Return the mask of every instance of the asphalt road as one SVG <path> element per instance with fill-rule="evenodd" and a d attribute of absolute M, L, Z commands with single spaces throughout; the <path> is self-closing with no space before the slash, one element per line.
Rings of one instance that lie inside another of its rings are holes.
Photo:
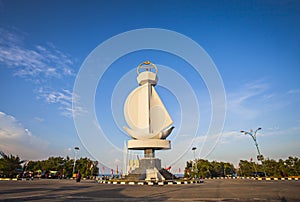
<path fill-rule="evenodd" d="M 93 181 L 81 181 L 79 184 L 72 180 L 44 180 L 22 181 L 0 181 L 0 201 L 256 201 L 300 201 L 300 181 L 263 181 L 235 179 L 217 179 L 213 180 L 206 180 L 201 184 L 177 185 L 166 185 L 162 186 L 158 185 L 153 186 L 147 185 L 123 185 L 99 184 Z"/>

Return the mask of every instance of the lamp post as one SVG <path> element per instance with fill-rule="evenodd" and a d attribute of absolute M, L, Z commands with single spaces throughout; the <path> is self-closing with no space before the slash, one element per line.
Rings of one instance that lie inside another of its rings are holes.
<path fill-rule="evenodd" d="M 195 150 L 198 148 L 194 147 L 192 149 L 194 156 L 194 161 L 195 159 Z"/>
<path fill-rule="evenodd" d="M 264 158 L 262 154 L 260 152 L 256 138 L 257 131 L 261 130 L 260 126 L 259 128 L 257 128 L 254 132 L 252 129 L 248 132 L 249 131 L 245 131 L 241 130 L 240 132 L 245 134 L 246 135 L 250 135 L 254 141 L 255 143 L 255 145 L 257 149 L 258 154 L 257 158 L 260 162 L 261 160 L 261 162 L 263 166 L 265 178 L 267 175 L 266 176 L 265 166 L 263 162 Z"/>
<path fill-rule="evenodd" d="M 195 150 L 198 148 L 194 147 L 192 149 L 194 156 L 194 168 L 195 176 L 197 171 L 196 161 L 195 154 Z"/>
<path fill-rule="evenodd" d="M 75 155 L 73 169 L 73 175 L 75 172 L 76 158 L 79 148 L 80 147 L 75 147 L 74 149 L 75 151 Z"/>

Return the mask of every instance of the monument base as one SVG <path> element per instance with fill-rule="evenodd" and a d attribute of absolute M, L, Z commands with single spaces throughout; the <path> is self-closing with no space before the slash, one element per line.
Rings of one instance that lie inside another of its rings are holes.
<path fill-rule="evenodd" d="M 151 169 L 155 168 L 159 170 L 161 169 L 161 160 L 157 158 L 144 158 L 139 160 L 139 167 L 132 171 L 133 174 L 144 174 L 146 171 L 146 169 Z"/>
<path fill-rule="evenodd" d="M 131 176 L 135 176 L 140 180 L 153 181 L 151 180 L 158 181 L 162 181 L 166 179 L 160 174 L 159 170 L 161 170 L 161 160 L 157 158 L 144 158 L 139 160 L 139 167 L 134 170 L 130 173 Z"/>
<path fill-rule="evenodd" d="M 139 160 L 139 167 L 132 171 L 129 175 L 125 176 L 125 178 L 128 182 L 128 180 L 137 181 L 153 181 L 158 182 L 160 181 L 173 180 L 178 178 L 165 169 L 161 167 L 161 160 L 157 158 L 144 158 Z"/>

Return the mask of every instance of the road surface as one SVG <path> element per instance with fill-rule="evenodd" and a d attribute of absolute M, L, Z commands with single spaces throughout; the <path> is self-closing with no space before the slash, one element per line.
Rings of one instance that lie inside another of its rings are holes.
<path fill-rule="evenodd" d="M 205 180 L 205 182 L 200 184 L 176 185 L 163 185 L 165 186 L 156 185 L 152 186 L 148 185 L 123 185 L 101 184 L 91 181 L 84 180 L 78 183 L 72 180 L 42 180 L 22 181 L 0 181 L 0 201 L 89 201 L 256 201 L 300 201 L 300 181 L 263 181 L 240 179 L 225 179 Z"/>

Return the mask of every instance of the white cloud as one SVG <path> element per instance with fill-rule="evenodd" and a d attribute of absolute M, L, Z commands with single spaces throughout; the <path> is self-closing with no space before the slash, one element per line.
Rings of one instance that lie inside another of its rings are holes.
<path fill-rule="evenodd" d="M 50 104 L 58 104 L 60 105 L 59 109 L 61 110 L 61 114 L 67 117 L 72 117 L 72 92 L 66 89 L 64 89 L 61 91 L 56 91 L 48 89 L 40 88 L 39 88 L 37 92 L 38 96 L 36 97 L 39 99 L 41 99 Z"/>
<path fill-rule="evenodd" d="M 14 72 L 13 75 L 33 82 L 37 85 L 39 85 L 38 90 L 35 90 L 38 99 L 43 98 L 48 104 L 57 104 L 62 113 L 61 114 L 67 117 L 72 117 L 72 92 L 66 89 L 60 90 L 54 90 L 51 86 L 53 79 L 65 79 L 66 77 L 75 76 L 72 67 L 74 63 L 70 56 L 56 48 L 54 44 L 50 43 L 43 45 L 36 45 L 31 48 L 25 47 L 25 42 L 26 34 L 22 33 L 18 30 L 7 30 L 0 27 L 0 63 L 9 68 L 12 68 Z M 51 90 L 44 90 L 50 88 L 53 90 Z M 51 82 L 49 85 L 48 81 Z"/>
<path fill-rule="evenodd" d="M 50 104 L 58 104 L 60 105 L 59 110 L 60 110 L 62 115 L 68 117 L 72 117 L 73 115 L 85 113 L 87 111 L 82 107 L 79 106 L 81 105 L 75 105 L 77 106 L 76 109 L 73 109 L 72 106 L 72 99 L 76 99 L 73 101 L 77 102 L 79 101 L 78 96 L 73 96 L 73 94 L 70 90 L 64 89 L 60 91 L 56 91 L 48 89 L 43 88 L 39 88 L 37 92 L 38 96 L 36 97 L 39 99 L 41 99 Z"/>
<path fill-rule="evenodd" d="M 300 89 L 291 89 L 286 93 L 289 94 L 299 94 L 300 93 Z"/>
<path fill-rule="evenodd" d="M 17 155 L 24 159 L 36 159 L 43 158 L 47 157 L 47 153 L 48 143 L 47 141 L 41 139 L 33 134 L 30 130 L 26 128 L 14 117 L 10 115 L 5 114 L 4 112 L 0 112 L 0 147 L 3 152 L 9 154 Z"/>
<path fill-rule="evenodd" d="M 300 126 L 296 125 L 298 126 L 292 126 L 288 128 L 282 129 L 277 127 L 273 128 L 266 129 L 263 133 L 262 131 L 261 134 L 263 136 L 269 136 L 274 137 L 278 136 L 285 137 L 289 137 L 297 135 L 300 133 Z"/>
<path fill-rule="evenodd" d="M 33 48 L 28 48 L 24 46 L 22 34 L 15 31 L 10 31 L 0 28 L 0 62 L 7 66 L 15 69 L 14 75 L 31 80 L 37 82 L 41 82 L 46 79 L 54 77 L 57 78 L 61 78 L 65 76 L 69 76 L 74 75 L 72 68 L 73 62 L 71 58 L 66 54 L 57 49 L 54 45 L 38 45 Z"/>
<path fill-rule="evenodd" d="M 45 121 L 44 120 L 44 119 L 40 117 L 34 117 L 34 120 L 40 123 Z"/>
<path fill-rule="evenodd" d="M 258 116 L 259 114 L 259 109 L 253 107 L 253 103 L 257 103 L 259 100 L 263 100 L 270 99 L 275 95 L 271 94 L 265 92 L 269 89 L 269 85 L 261 80 L 256 81 L 244 84 L 240 89 L 234 92 L 229 92 L 227 95 L 227 106 L 228 114 L 232 113 L 240 117 L 246 117 L 250 119 L 252 119 Z"/>

